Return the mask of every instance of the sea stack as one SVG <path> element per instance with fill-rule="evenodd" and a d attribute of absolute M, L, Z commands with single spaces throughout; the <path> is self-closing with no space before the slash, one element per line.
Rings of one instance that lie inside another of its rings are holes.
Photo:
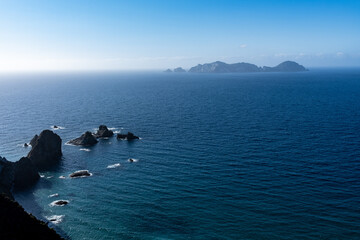
<path fill-rule="evenodd" d="M 82 146 L 90 146 L 94 145 L 99 142 L 98 141 L 95 137 L 91 132 L 87 131 L 79 137 L 75 139 L 69 141 L 68 143 L 70 144 Z"/>
<path fill-rule="evenodd" d="M 94 136 L 97 138 L 101 138 L 112 137 L 114 135 L 113 131 L 108 129 L 107 126 L 103 125 L 100 125 L 99 128 Z"/>
<path fill-rule="evenodd" d="M 61 145 L 62 141 L 60 137 L 52 131 L 48 130 L 43 130 L 39 136 L 35 135 L 31 142 L 32 148 L 30 152 L 29 152 L 27 156 L 30 160 L 38 169 L 43 170 L 52 166 L 56 164 L 60 159 L 62 155 Z"/>

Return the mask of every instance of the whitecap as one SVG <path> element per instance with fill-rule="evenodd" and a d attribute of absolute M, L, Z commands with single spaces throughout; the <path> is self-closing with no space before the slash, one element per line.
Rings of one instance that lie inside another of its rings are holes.
<path fill-rule="evenodd" d="M 49 198 L 54 197 L 56 197 L 60 195 L 57 193 L 54 194 L 52 194 L 48 196 Z"/>
<path fill-rule="evenodd" d="M 58 224 L 58 223 L 62 222 L 63 219 L 65 215 L 54 215 L 46 217 L 46 219 L 54 224 Z"/>
<path fill-rule="evenodd" d="M 69 200 L 56 200 L 52 202 L 48 205 L 51 206 L 64 206 L 68 204 L 69 202 Z"/>
<path fill-rule="evenodd" d="M 69 141 L 67 142 L 63 145 L 72 146 L 77 146 L 68 142 L 71 142 Z"/>
<path fill-rule="evenodd" d="M 117 130 L 112 132 L 115 134 L 117 134 L 121 132 L 120 130 Z"/>
<path fill-rule="evenodd" d="M 83 151 L 90 152 L 91 150 L 92 149 L 85 148 L 81 148 L 78 150 Z"/>
<path fill-rule="evenodd" d="M 66 177 L 62 175 L 63 176 L 59 176 L 60 179 L 65 179 Z"/>
<path fill-rule="evenodd" d="M 114 127 L 112 128 L 108 128 L 108 130 L 114 130 L 118 129 Z"/>
<path fill-rule="evenodd" d="M 117 164 L 109 165 L 106 167 L 110 169 L 111 168 L 116 168 L 121 166 L 121 164 L 119 163 L 115 163 Z"/>
<path fill-rule="evenodd" d="M 48 176 L 47 179 L 49 179 L 53 178 L 53 176 Z"/>
<path fill-rule="evenodd" d="M 41 178 L 44 178 L 46 176 L 44 175 L 40 175 Z"/>

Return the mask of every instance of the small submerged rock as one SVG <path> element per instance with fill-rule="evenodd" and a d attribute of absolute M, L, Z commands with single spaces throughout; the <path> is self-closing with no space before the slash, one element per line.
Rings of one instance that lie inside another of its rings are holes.
<path fill-rule="evenodd" d="M 87 177 L 93 175 L 87 170 L 78 170 L 80 171 L 76 171 L 68 176 L 70 176 L 70 178 L 84 177 Z"/>
<path fill-rule="evenodd" d="M 131 158 L 130 158 L 129 157 L 128 162 L 134 163 L 132 162 L 137 162 L 139 160 Z"/>
<path fill-rule="evenodd" d="M 23 146 L 25 147 L 27 147 L 30 146 L 26 143 L 25 142 Z"/>
<path fill-rule="evenodd" d="M 59 127 L 55 125 L 53 127 L 54 129 L 58 129 Z"/>
<path fill-rule="evenodd" d="M 117 139 L 122 139 L 130 141 L 130 140 L 139 139 L 139 137 L 134 135 L 133 133 L 129 132 L 126 134 L 117 134 Z"/>
<path fill-rule="evenodd" d="M 49 205 L 54 206 L 63 206 L 68 204 L 70 202 L 67 200 L 58 200 L 54 201 Z"/>
<path fill-rule="evenodd" d="M 47 217 L 47 220 L 53 223 L 53 224 L 57 224 L 61 222 L 62 222 L 62 221 L 64 217 L 64 215 L 52 215 L 54 216 Z"/>
<path fill-rule="evenodd" d="M 97 138 L 105 138 L 112 137 L 114 135 L 113 131 L 108 129 L 107 126 L 103 125 L 100 125 L 99 128 L 94 136 Z"/>
<path fill-rule="evenodd" d="M 69 141 L 68 143 L 73 145 L 90 146 L 94 145 L 99 142 L 98 141 L 95 137 L 91 132 L 87 131 L 79 137 L 75 139 Z"/>

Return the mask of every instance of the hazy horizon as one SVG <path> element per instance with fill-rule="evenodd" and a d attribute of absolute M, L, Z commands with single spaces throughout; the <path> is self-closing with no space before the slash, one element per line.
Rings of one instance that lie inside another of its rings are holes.
<path fill-rule="evenodd" d="M 307 68 L 326 67 L 360 67 L 360 14 L 360 3 L 356 1 L 343 1 L 339 4 L 335 1 L 279 1 L 273 2 L 263 1 L 183 1 L 179 2 L 161 1 L 107 1 L 103 2 L 87 1 L 20 1 L 0 1 L 0 25 L 1 29 L 0 48 L 0 72 L 23 71 L 131 71 L 162 70 L 179 67 L 186 69 L 199 64 L 221 61 L 228 63 L 243 62 L 253 63 L 259 66 L 274 66 L 286 60 L 296 61 Z"/>

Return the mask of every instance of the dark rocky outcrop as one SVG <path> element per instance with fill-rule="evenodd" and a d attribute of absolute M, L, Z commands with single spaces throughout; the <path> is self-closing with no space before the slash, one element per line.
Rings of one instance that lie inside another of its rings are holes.
<path fill-rule="evenodd" d="M 52 131 L 48 130 L 43 130 L 39 136 L 35 135 L 31 142 L 32 148 L 30 152 L 29 152 L 27 156 L 36 167 L 41 170 L 48 168 L 58 163 L 62 155 L 61 147 L 62 141 L 60 137 Z"/>
<path fill-rule="evenodd" d="M 107 126 L 103 125 L 100 125 L 99 128 L 94 136 L 97 138 L 101 138 L 112 137 L 114 135 L 113 131 L 108 129 Z"/>
<path fill-rule="evenodd" d="M 199 64 L 196 66 L 191 68 L 188 72 L 197 73 L 230 73 L 253 72 L 291 72 L 308 71 L 302 66 L 295 62 L 290 61 L 286 61 L 274 67 L 259 67 L 253 64 L 241 62 L 241 63 L 228 64 L 223 62 L 218 61 L 216 62 L 203 64 Z"/>
<path fill-rule="evenodd" d="M 180 67 L 176 68 L 173 70 L 175 73 L 182 73 L 187 71 Z"/>
<path fill-rule="evenodd" d="M 0 193 L 4 193 L 5 194 L 11 198 L 13 198 L 11 191 L 13 187 L 14 182 L 15 172 L 14 163 L 7 160 L 6 158 L 0 157 Z"/>
<path fill-rule="evenodd" d="M 139 139 L 139 137 L 134 135 L 133 133 L 129 132 L 126 134 L 117 134 L 117 139 L 121 139 L 130 140 Z"/>
<path fill-rule="evenodd" d="M 163 72 L 167 73 L 171 73 L 173 71 L 170 69 L 168 69 Z"/>
<path fill-rule="evenodd" d="M 56 200 L 58 201 L 54 201 L 52 204 L 52 205 L 61 206 L 62 206 L 66 205 L 70 202 L 66 200 Z"/>
<path fill-rule="evenodd" d="M 49 228 L 46 223 L 39 220 L 30 214 L 29 214 L 16 202 L 4 194 L 0 194 L 0 239 L 13 240 L 27 239 L 50 240 L 63 240 L 63 238 L 56 233 L 54 229 Z"/>
<path fill-rule="evenodd" d="M 30 142 L 30 146 L 31 144 L 32 148 L 35 144 L 39 136 L 37 135 L 35 135 Z"/>
<path fill-rule="evenodd" d="M 99 142 L 98 141 L 95 137 L 91 132 L 87 131 L 79 137 L 75 139 L 71 140 L 68 142 L 69 144 L 85 146 L 90 146 L 94 145 Z"/>
<path fill-rule="evenodd" d="M 39 180 L 40 176 L 36 168 L 32 163 L 29 158 L 23 157 L 18 161 L 14 163 L 15 167 L 14 184 L 14 188 L 18 190 L 20 190 L 29 187 L 33 185 Z"/>
<path fill-rule="evenodd" d="M 92 175 L 91 174 L 88 170 L 81 170 L 77 171 L 71 174 L 70 175 L 71 178 L 83 177 L 87 177 Z"/>
<path fill-rule="evenodd" d="M 37 182 L 40 177 L 37 171 L 37 169 L 28 158 L 24 157 L 20 159 L 20 160 L 16 162 L 12 162 L 8 161 L 4 158 L 0 158 L 0 191 L 6 194 L 12 198 L 12 194 L 11 193 L 12 189 L 19 190 L 24 189 L 33 185 Z"/>

